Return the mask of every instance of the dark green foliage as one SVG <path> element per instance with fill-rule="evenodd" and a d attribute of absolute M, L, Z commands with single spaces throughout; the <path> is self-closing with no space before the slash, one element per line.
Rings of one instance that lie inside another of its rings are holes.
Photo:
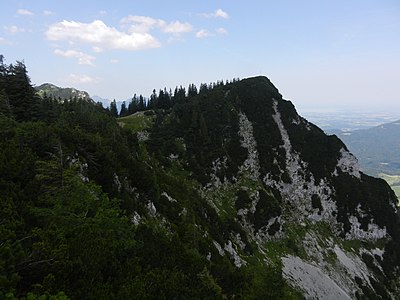
<path fill-rule="evenodd" d="M 298 116 L 296 111 L 292 103 L 288 101 L 280 101 L 278 109 L 281 113 L 282 122 L 287 130 L 290 137 L 292 146 L 295 151 L 300 154 L 302 160 L 308 163 L 308 168 L 317 182 L 328 174 L 334 172 L 340 153 L 341 148 L 346 149 L 346 146 L 335 136 L 326 136 L 324 132 L 316 126 L 310 123 L 306 125 L 300 121 L 302 118 Z M 297 119 L 301 122 L 299 126 Z"/>
<path fill-rule="evenodd" d="M 320 197 L 316 194 L 314 194 L 313 196 L 312 194 L 311 201 L 312 207 L 319 210 L 319 212 L 322 212 L 323 208 L 322 206 Z"/>
<path fill-rule="evenodd" d="M 1 60 L 0 71 L 0 112 L 5 113 L 6 115 L 14 117 L 17 121 L 29 121 L 37 118 L 38 114 L 38 105 L 39 100 L 35 93 L 35 89 L 30 84 L 30 79 L 28 76 L 26 68 L 23 62 L 18 62 L 14 65 L 5 66 Z"/>
<path fill-rule="evenodd" d="M 121 115 L 146 110 L 145 116 L 151 115 L 152 121 L 140 130 L 149 130 L 150 140 L 143 141 L 129 129 L 119 126 L 116 119 L 118 114 L 114 100 L 108 110 L 90 101 L 76 98 L 60 101 L 44 94 L 41 98 L 36 98 L 23 64 L 6 66 L 0 57 L 0 298 L 55 299 L 184 299 L 302 299 L 301 295 L 289 287 L 277 265 L 267 266 L 258 256 L 258 248 L 237 219 L 237 215 L 219 215 L 203 194 L 214 176 L 234 183 L 248 154 L 239 133 L 239 113 L 244 112 L 253 125 L 253 134 L 257 142 L 261 174 L 270 174 L 272 178 L 290 183 L 291 177 L 285 170 L 286 155 L 280 131 L 273 117 L 273 98 L 278 100 L 283 122 L 289 133 L 292 145 L 313 172 L 316 179 L 323 178 L 334 171 L 342 143 L 333 137 L 329 138 L 312 126 L 310 131 L 292 124 L 296 114 L 291 104 L 282 100 L 278 91 L 267 78 L 261 77 L 227 83 L 202 84 L 199 90 L 192 84 L 186 89 L 154 91 L 149 100 L 134 96 L 128 107 L 123 106 Z M 385 274 L 375 270 L 379 280 L 372 282 L 376 293 L 363 285 L 364 294 L 386 296 L 386 281 L 400 264 L 398 220 L 386 200 L 395 198 L 381 181 L 363 175 L 359 181 L 337 169 L 339 176 L 327 178 L 335 187 L 339 221 L 349 230 L 348 215 L 354 213 L 359 202 L 366 213 L 373 213 L 376 224 L 386 228 L 392 239 L 386 246 L 382 264 Z M 282 214 L 283 201 L 278 191 L 265 185 L 261 177 L 249 183 L 257 186 L 255 190 L 244 185 L 232 192 L 234 209 L 249 209 L 257 190 L 259 195 L 255 211 L 246 216 L 256 231 L 266 226 L 272 218 Z M 231 244 L 248 263 L 239 268 L 226 248 Z M 284 247 L 295 253 L 300 253 L 296 237 L 290 236 Z M 321 199 L 315 194 L 310 201 L 314 208 L 322 209 Z M 277 220 L 267 231 L 272 236 L 282 227 Z M 324 158 L 318 158 L 309 143 L 317 143 L 316 148 Z M 364 257 L 365 262 L 373 269 L 373 257 Z M 240 238 L 242 248 L 233 243 L 235 238 Z M 368 226 L 366 218 L 362 226 Z"/>
<path fill-rule="evenodd" d="M 164 171 L 153 158 L 146 162 L 137 159 L 142 155 L 135 137 L 129 132 L 119 127 L 115 119 L 97 104 L 76 98 L 61 102 L 45 95 L 39 100 L 31 94 L 38 109 L 34 116 L 25 116 L 26 102 L 14 102 L 10 110 L 5 104 L 0 113 L 0 218 L 0 298 L 61 299 L 128 299 L 133 297 L 137 299 L 220 299 L 247 293 L 245 270 L 236 268 L 228 257 L 219 256 L 212 244 L 213 238 L 224 244 L 231 231 L 238 231 L 246 245 L 246 251 L 252 251 L 245 234 L 234 220 L 222 221 L 212 208 L 202 199 L 189 181 L 183 185 L 180 178 Z M 200 114 L 188 117 L 198 135 L 190 148 L 205 142 L 210 138 L 207 119 Z M 166 218 L 167 228 L 151 217 L 147 208 L 149 201 L 153 202 L 158 212 Z M 23 96 L 33 92 L 26 78 L 13 87 Z M 130 220 L 133 211 L 143 217 L 140 225 L 134 225 Z M 164 146 L 182 152 L 182 144 L 174 142 Z M 160 114 L 156 120 L 157 127 L 163 125 L 168 114 Z M 162 103 L 172 96 L 163 90 L 158 97 Z M 3 87 L 15 79 L 1 76 Z M 1 95 L 2 105 L 9 95 L 7 91 Z M 159 191 L 165 191 L 177 202 L 173 202 Z M 225 121 L 234 116 L 223 112 Z M 139 101 L 140 110 L 145 105 L 142 97 Z M 210 262 L 205 258 L 209 253 L 213 254 Z M 204 149 L 196 156 L 207 154 Z M 115 117 L 115 105 L 110 107 Z M 219 135 L 213 132 L 213 139 Z M 211 236 L 204 236 L 206 230 Z M 240 148 L 238 139 L 235 146 Z M 188 135 L 185 140 L 192 141 Z M 25 72 L 21 65 L 17 66 Z"/>
<path fill-rule="evenodd" d="M 117 117 L 118 115 L 118 111 L 115 99 L 110 103 L 110 105 L 109 110 L 111 115 L 114 117 Z"/>
<path fill-rule="evenodd" d="M 281 206 L 279 201 L 275 197 L 268 194 L 263 190 L 259 191 L 260 198 L 256 206 L 256 210 L 254 214 L 254 225 L 256 230 L 257 230 L 266 225 L 267 225 L 270 218 L 277 216 L 281 214 Z M 280 227 L 279 223 L 277 223 L 273 229 L 276 229 L 271 232 L 272 236 L 276 231 L 278 231 Z"/>
<path fill-rule="evenodd" d="M 237 200 L 236 198 L 235 205 L 235 206 L 237 210 L 245 208 L 249 208 L 249 207 L 251 204 L 251 199 L 248 194 L 245 190 L 239 190 L 236 194 Z"/>
<path fill-rule="evenodd" d="M 288 287 L 283 279 L 281 275 L 281 270 L 274 267 L 261 266 L 263 267 L 256 267 L 252 269 L 250 267 L 250 272 L 254 274 L 251 280 L 250 289 L 247 293 L 243 295 L 243 299 L 265 299 L 269 300 L 282 299 L 301 299 L 303 298 L 300 293 L 296 292 Z"/>
<path fill-rule="evenodd" d="M 119 116 L 122 117 L 126 116 L 128 114 L 128 110 L 126 106 L 126 102 L 124 101 L 121 105 L 121 110 L 120 108 Z"/>

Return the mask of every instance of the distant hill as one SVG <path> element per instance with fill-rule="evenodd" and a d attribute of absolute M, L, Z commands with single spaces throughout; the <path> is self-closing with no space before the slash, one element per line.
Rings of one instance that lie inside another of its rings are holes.
<path fill-rule="evenodd" d="M 372 128 L 381 124 L 397 121 L 400 117 L 400 113 L 395 110 L 385 111 L 365 111 L 352 108 L 344 109 L 317 109 L 299 109 L 299 113 L 309 121 L 315 124 L 326 132 L 329 133 L 336 130 L 339 131 L 353 131 Z"/>
<path fill-rule="evenodd" d="M 42 97 L 46 94 L 46 95 L 50 96 L 64 100 L 76 97 L 88 100 L 91 99 L 90 95 L 85 91 L 81 91 L 74 88 L 62 88 L 50 83 L 45 83 L 41 85 L 36 87 L 35 88 L 38 94 Z"/>
<path fill-rule="evenodd" d="M 341 140 L 345 142 L 349 149 L 358 159 L 362 169 L 370 175 L 379 176 L 379 173 L 384 173 L 392 175 L 400 175 L 400 120 L 393 122 L 384 124 L 367 129 L 358 130 L 350 132 L 342 132 L 338 131 L 334 132 Z"/>
<path fill-rule="evenodd" d="M 112 101 L 112 100 L 95 95 L 96 96 L 92 96 L 92 98 L 95 102 L 100 103 L 98 102 L 102 103 L 103 107 L 108 107 Z"/>
<path fill-rule="evenodd" d="M 41 85 L 34 88 L 42 98 L 45 94 L 56 98 L 60 98 L 64 100 L 76 97 L 88 100 L 90 99 L 94 101 L 94 102 L 98 102 L 102 103 L 103 107 L 105 108 L 109 107 L 112 100 L 95 95 L 96 96 L 90 96 L 88 92 L 79 90 L 74 88 L 63 88 L 50 83 L 45 83 Z M 120 112 L 121 106 L 124 101 L 116 101 L 117 109 Z M 131 100 L 131 99 L 125 100 L 127 106 Z"/>
<path fill-rule="evenodd" d="M 91 98 L 96 102 L 98 102 L 102 103 L 103 107 L 107 108 L 108 107 L 109 107 L 112 100 L 95 95 Z M 116 101 L 117 109 L 119 112 L 121 108 L 121 106 L 124 101 Z M 127 99 L 129 100 L 125 100 L 126 104 L 127 106 L 131 100 L 132 99 Z"/>

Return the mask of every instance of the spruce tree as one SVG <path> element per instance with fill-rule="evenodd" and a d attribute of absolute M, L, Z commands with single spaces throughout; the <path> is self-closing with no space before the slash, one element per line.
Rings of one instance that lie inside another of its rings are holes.
<path fill-rule="evenodd" d="M 117 117 L 118 117 L 118 111 L 116 103 L 116 102 L 115 98 L 110 104 L 110 105 L 109 109 L 112 116 Z"/>
<path fill-rule="evenodd" d="M 124 100 L 123 103 L 122 103 L 119 115 L 121 117 L 128 115 L 128 110 L 126 106 L 126 102 Z"/>
<path fill-rule="evenodd" d="M 9 99 L 9 103 L 11 107 L 16 120 L 21 121 L 29 121 L 35 119 L 38 113 L 39 99 L 36 94 L 35 89 L 31 86 L 29 77 L 25 66 L 23 62 L 17 62 L 16 65 L 10 65 L 6 76 L 7 78 L 7 84 L 5 87 L 5 91 Z"/>

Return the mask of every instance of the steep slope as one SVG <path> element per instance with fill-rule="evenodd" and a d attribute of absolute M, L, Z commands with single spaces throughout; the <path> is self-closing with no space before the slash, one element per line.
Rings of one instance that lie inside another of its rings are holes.
<path fill-rule="evenodd" d="M 360 173 L 356 160 L 338 138 L 328 135 L 299 116 L 290 102 L 285 101 L 267 78 L 259 77 L 201 88 L 200 92 L 182 93 L 158 109 L 140 112 L 125 118 L 114 119 L 106 110 L 90 101 L 75 99 L 64 101 L 27 100 L 34 96 L 25 67 L 21 64 L 19 72 L 0 72 L 0 90 L 4 90 L 0 100 L 8 107 L 0 112 L 0 298 L 30 298 L 113 299 L 267 299 L 337 298 L 384 299 L 398 298 L 399 242 L 399 219 L 393 193 L 384 181 Z M 39 108 L 34 116 L 23 114 L 25 107 Z M 17 94 L 26 95 L 23 102 Z M 14 119 L 15 111 L 22 112 Z"/>
<path fill-rule="evenodd" d="M 399 221 L 394 193 L 383 180 L 370 177 L 360 172 L 357 160 L 336 136 L 326 136 L 321 130 L 298 115 L 291 102 L 283 100 L 277 89 L 264 77 L 257 77 L 222 86 L 192 98 L 186 103 L 176 104 L 171 112 L 159 112 L 149 138 L 145 142 L 150 152 L 167 168 L 173 169 L 179 166 L 190 174 L 191 180 L 200 183 L 201 197 L 207 201 L 224 221 L 235 224 L 227 237 L 214 243 L 220 254 L 230 256 L 238 269 L 256 258 L 268 264 L 280 266 L 286 279 L 294 286 L 301 289 L 308 298 L 343 298 L 375 297 L 392 298 L 395 291 L 391 286 L 398 279 L 394 274 L 398 267 Z"/>

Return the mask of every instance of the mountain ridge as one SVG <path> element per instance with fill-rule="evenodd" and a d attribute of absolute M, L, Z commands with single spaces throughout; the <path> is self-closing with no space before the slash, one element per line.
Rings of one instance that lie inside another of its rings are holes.
<path fill-rule="evenodd" d="M 198 91 L 192 84 L 189 90 L 179 89 L 173 94 L 154 94 L 143 110 L 125 118 L 116 118 L 107 110 L 92 102 L 75 99 L 60 101 L 35 97 L 24 70 L 3 66 L 11 70 L 0 74 L 0 88 L 7 97 L 0 96 L 0 176 L 2 215 L 0 257 L 3 261 L 0 293 L 18 297 L 50 295 L 75 299 L 95 298 L 184 299 L 334 299 L 389 299 L 399 297 L 400 223 L 396 197 L 386 182 L 361 173 L 356 159 L 337 136 L 328 136 L 319 128 L 298 115 L 293 104 L 285 99 L 267 77 L 259 77 L 201 86 Z"/>
<path fill-rule="evenodd" d="M 361 240 L 372 243 L 385 237 L 390 229 L 390 235 L 397 235 L 395 226 L 398 222 L 395 196 L 385 182 L 368 176 L 360 172 L 357 160 L 348 150 L 344 143 L 334 136 L 326 136 L 322 130 L 298 116 L 291 102 L 283 100 L 278 91 L 266 77 L 256 77 L 242 80 L 231 85 L 221 86 L 209 94 L 195 96 L 186 103 L 171 110 L 175 117 L 165 126 L 150 132 L 149 145 L 151 151 L 153 143 L 164 148 L 161 152 L 171 151 L 170 157 L 183 157 L 182 165 L 187 165 L 204 187 L 205 198 L 223 217 L 232 217 L 232 202 L 224 196 L 232 194 L 232 185 L 238 194 L 244 187 L 246 192 L 242 194 L 250 206 L 240 207 L 236 217 L 246 231 L 248 239 L 256 241 L 261 252 L 263 242 L 286 237 L 285 224 L 290 224 L 286 230 L 302 230 L 293 224 L 294 220 L 312 228 L 318 224 L 328 224 L 333 236 L 337 235 L 344 240 L 330 246 L 341 264 L 350 259 L 362 269 L 366 266 L 344 249 L 347 240 Z M 295 256 L 287 256 L 286 279 L 293 280 L 307 293 L 313 293 L 312 287 L 301 287 L 302 277 L 307 275 L 307 262 Z M 167 134 L 174 131 L 177 138 L 184 139 L 189 158 L 164 139 Z M 342 282 L 354 282 L 346 286 L 348 298 L 356 297 L 351 291 L 356 288 L 360 294 L 373 285 L 361 286 L 352 278 L 342 274 Z M 385 187 L 390 196 L 385 209 L 378 209 L 377 199 L 384 197 L 377 192 L 371 193 L 368 186 Z M 269 212 L 259 215 L 261 194 L 270 202 Z M 319 225 L 304 236 L 319 244 L 311 236 L 320 236 Z M 326 270 L 319 268 L 317 272 L 327 276 L 336 268 L 326 266 Z M 300 269 L 304 268 L 304 273 L 297 274 L 291 266 L 297 263 Z M 373 210 L 376 214 L 371 224 L 366 215 Z M 307 294 L 311 297 L 323 297 L 325 292 L 321 289 L 320 294 Z M 218 120 L 227 120 L 220 125 L 220 131 L 215 129 Z M 373 274 L 362 273 L 365 281 Z M 241 185 L 249 179 L 252 187 Z M 158 124 L 163 124 L 163 117 L 159 116 Z M 318 261 L 311 260 L 314 267 L 318 266 Z M 152 141 L 152 137 L 160 137 L 160 141 Z M 361 253 L 369 253 L 366 249 L 360 249 Z M 213 107 L 223 110 L 218 114 Z M 188 129 L 190 133 L 182 132 L 182 128 Z M 302 244 L 298 238 L 293 238 L 296 242 Z M 225 134 L 226 142 L 220 140 Z M 317 276 L 308 279 L 318 280 Z M 364 254 L 369 257 L 374 254 Z"/>
<path fill-rule="evenodd" d="M 50 97 L 59 98 L 62 100 L 67 100 L 75 97 L 80 98 L 86 100 L 90 100 L 91 98 L 89 94 L 85 91 L 81 91 L 77 89 L 69 87 L 65 88 L 60 87 L 50 83 L 44 83 L 40 85 L 35 87 L 36 90 L 39 96 L 44 97 L 42 96 L 46 95 Z"/>

